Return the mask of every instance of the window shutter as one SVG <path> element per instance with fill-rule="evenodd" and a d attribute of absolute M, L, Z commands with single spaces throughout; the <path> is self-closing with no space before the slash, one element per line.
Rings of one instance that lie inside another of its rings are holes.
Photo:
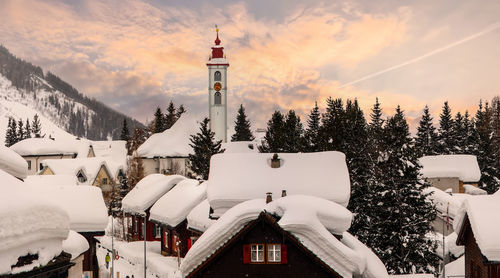
<path fill-rule="evenodd" d="M 287 262 L 287 245 L 283 244 L 281 246 L 281 263 L 286 264 Z"/>
<path fill-rule="evenodd" d="M 191 248 L 192 244 L 192 239 L 190 238 L 188 238 L 188 240 L 187 244 L 188 250 Z"/>
<path fill-rule="evenodd" d="M 249 244 L 245 244 L 244 246 L 243 244 L 243 263 L 245 264 L 249 264 L 250 262 L 251 253 L 251 249 Z"/>

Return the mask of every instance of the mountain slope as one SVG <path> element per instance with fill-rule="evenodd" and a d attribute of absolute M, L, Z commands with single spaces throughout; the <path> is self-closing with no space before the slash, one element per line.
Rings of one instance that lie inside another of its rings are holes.
<path fill-rule="evenodd" d="M 104 140 L 109 138 L 118 139 L 124 118 L 126 118 L 131 131 L 136 127 L 144 127 L 141 123 L 113 110 L 97 100 L 84 96 L 69 84 L 50 72 L 44 74 L 42 69 L 14 56 L 4 47 L 0 45 L 0 135 L 0 139 L 5 138 L 5 131 L 7 127 L 8 117 L 12 117 L 17 120 L 22 119 L 24 123 L 27 118 L 32 119 L 36 112 L 41 116 L 42 134 L 51 135 L 55 137 L 70 137 L 74 136 L 83 137 L 94 140 Z"/>

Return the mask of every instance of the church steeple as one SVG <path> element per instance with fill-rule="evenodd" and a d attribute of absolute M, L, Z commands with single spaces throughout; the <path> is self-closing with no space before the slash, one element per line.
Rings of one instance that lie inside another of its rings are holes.
<path fill-rule="evenodd" d="M 215 139 L 227 142 L 227 68 L 230 66 L 225 57 L 219 34 L 219 30 L 216 25 L 216 34 L 215 45 L 211 47 L 212 52 L 207 65 L 209 72 L 209 87 L 208 91 L 209 95 L 209 106 L 210 128 L 215 134 Z"/>

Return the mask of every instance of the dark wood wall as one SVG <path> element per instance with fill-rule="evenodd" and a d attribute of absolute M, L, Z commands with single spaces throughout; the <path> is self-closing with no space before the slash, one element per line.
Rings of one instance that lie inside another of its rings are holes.
<path fill-rule="evenodd" d="M 476 242 L 473 232 L 470 225 L 470 223 L 467 218 L 465 222 L 465 232 L 464 236 L 465 242 L 465 277 L 476 278 L 500 278 L 500 263 L 492 263 L 488 262 L 486 258 L 482 254 L 480 249 Z"/>
<path fill-rule="evenodd" d="M 287 232 L 277 230 L 265 221 L 259 220 L 255 220 L 258 221 L 243 233 L 241 233 L 221 250 L 219 251 L 203 265 L 187 277 L 283 277 L 341 277 L 330 269 L 328 270 L 318 262 L 318 258 L 311 255 L 300 246 L 291 241 L 284 233 Z M 287 263 L 283 264 L 243 264 L 243 245 L 250 244 L 259 244 L 257 243 L 268 244 L 274 243 L 287 245 Z"/>
<path fill-rule="evenodd" d="M 168 256 L 178 256 L 177 252 L 176 252 L 173 247 L 174 242 L 174 238 L 176 235 L 180 242 L 179 245 L 179 249 L 180 257 L 184 257 L 190 248 L 192 244 L 191 237 L 199 237 L 199 234 L 191 231 L 187 229 L 187 220 L 185 220 L 174 228 L 170 227 L 166 225 L 162 225 L 161 244 L 161 251 L 163 255 Z M 165 237 L 167 232 L 168 239 L 166 242 Z"/>

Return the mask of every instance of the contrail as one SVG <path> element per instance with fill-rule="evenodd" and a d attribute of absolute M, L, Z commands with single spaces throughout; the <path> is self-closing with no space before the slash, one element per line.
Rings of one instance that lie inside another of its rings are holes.
<path fill-rule="evenodd" d="M 370 74 L 358 79 L 341 85 L 338 89 L 358 83 L 363 81 L 400 68 L 414 63 L 449 49 L 469 41 L 486 34 L 500 28 L 500 20 L 488 26 L 481 31 L 477 33 L 442 47 L 420 56 L 405 62 L 374 73 Z"/>

